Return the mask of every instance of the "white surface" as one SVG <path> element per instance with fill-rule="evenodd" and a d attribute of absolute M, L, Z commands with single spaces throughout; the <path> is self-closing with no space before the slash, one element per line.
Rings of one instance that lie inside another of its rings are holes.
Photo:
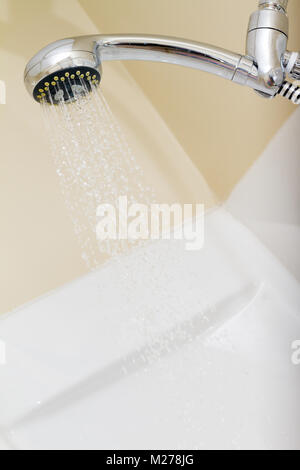
<path fill-rule="evenodd" d="M 288 269 L 300 280 L 300 186 L 299 182 L 300 170 L 300 106 L 280 130 L 263 154 L 236 187 L 227 203 L 227 207 L 232 214 L 248 226 L 262 241 L 266 246 L 270 248 Z"/>
<path fill-rule="evenodd" d="M 118 263 L 107 264 L 102 269 L 0 319 L 0 339 L 6 342 L 7 365 L 0 365 L 0 448 L 40 449 L 217 448 L 300 449 L 300 367 L 292 364 L 292 343 L 300 337 L 300 280 L 299 233 L 300 222 L 299 161 L 299 129 L 300 112 L 299 108 L 234 192 L 226 206 L 236 218 L 221 208 L 206 217 L 206 243 L 201 252 L 186 252 L 181 242 L 160 242 L 136 251 Z"/>
<path fill-rule="evenodd" d="M 0 427 L 7 431 L 14 446 L 23 449 L 106 448 L 296 448 L 300 442 L 300 369 L 291 363 L 291 343 L 300 337 L 300 292 L 298 283 L 258 241 L 249 231 L 237 222 L 223 208 L 207 215 L 205 248 L 199 252 L 186 252 L 181 242 L 158 242 L 130 255 L 120 264 L 110 263 L 100 270 L 0 320 L 0 334 L 7 346 L 7 365 L 0 367 Z"/>
<path fill-rule="evenodd" d="M 4 437 L 0 435 L 0 451 L 9 450 L 13 450 L 13 447 L 10 446 Z"/>

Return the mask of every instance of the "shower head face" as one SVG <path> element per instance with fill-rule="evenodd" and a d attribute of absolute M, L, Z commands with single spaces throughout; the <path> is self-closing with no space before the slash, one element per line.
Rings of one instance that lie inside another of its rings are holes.
<path fill-rule="evenodd" d="M 99 71 L 87 66 L 81 67 L 73 67 L 66 69 L 62 69 L 47 76 L 36 85 L 33 91 L 33 98 L 38 102 L 49 102 L 47 103 L 56 105 L 63 101 L 66 103 L 73 102 L 78 96 L 87 94 L 92 91 L 93 87 L 99 85 L 101 78 Z"/>
<path fill-rule="evenodd" d="M 31 96 L 38 102 L 44 102 L 49 104 L 56 105 L 63 101 L 67 103 L 73 102 L 78 96 L 86 94 L 92 91 L 93 87 L 97 87 L 101 80 L 101 64 L 93 47 L 93 44 L 87 41 L 82 44 L 78 44 L 78 39 L 66 39 L 54 43 L 43 49 L 30 60 L 25 70 L 25 84 Z"/>

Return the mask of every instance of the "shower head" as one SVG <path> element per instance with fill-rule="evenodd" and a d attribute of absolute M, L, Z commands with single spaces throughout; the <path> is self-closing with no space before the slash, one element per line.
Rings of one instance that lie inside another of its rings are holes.
<path fill-rule="evenodd" d="M 260 0 L 259 9 L 251 16 L 248 30 L 246 55 L 237 54 L 214 46 L 172 37 L 135 35 L 103 35 L 85 36 L 57 41 L 41 50 L 28 64 L 25 71 L 25 84 L 30 94 L 36 101 L 57 104 L 61 101 L 72 102 L 81 94 L 87 94 L 100 84 L 101 76 L 101 63 L 105 61 L 124 60 L 152 61 L 173 64 L 196 69 L 210 73 L 255 90 L 263 97 L 272 98 L 280 94 L 297 104 L 300 102 L 300 88 L 284 80 L 287 74 L 294 78 L 300 75 L 300 54 L 286 51 L 288 36 L 288 19 L 286 13 L 288 0 Z"/>
<path fill-rule="evenodd" d="M 74 101 L 80 91 L 84 94 L 90 91 L 100 83 L 102 72 L 101 64 L 105 61 L 124 60 L 153 61 L 173 64 L 204 71 L 218 76 L 242 85 L 246 85 L 261 92 L 268 96 L 274 95 L 280 87 L 274 88 L 267 87 L 258 75 L 257 68 L 252 58 L 238 54 L 213 46 L 183 39 L 159 36 L 129 35 L 112 35 L 108 36 L 99 35 L 95 36 L 85 36 L 57 41 L 47 46 L 35 55 L 29 62 L 25 70 L 25 84 L 30 94 L 36 101 L 57 104 L 62 100 L 68 103 Z"/>
<path fill-rule="evenodd" d="M 94 87 L 99 85 L 101 78 L 101 65 L 93 45 L 93 41 L 82 40 L 83 38 L 73 39 L 64 39 L 51 44 L 44 48 L 33 57 L 27 65 L 24 76 L 26 86 L 29 92 L 37 102 L 41 102 L 45 101 L 51 104 L 57 104 L 63 100 L 67 103 L 74 101 L 76 96 L 90 92 Z"/>

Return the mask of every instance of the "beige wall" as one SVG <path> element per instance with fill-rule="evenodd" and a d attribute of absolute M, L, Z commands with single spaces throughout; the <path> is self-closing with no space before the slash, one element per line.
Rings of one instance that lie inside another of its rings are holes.
<path fill-rule="evenodd" d="M 185 150 L 221 199 L 228 195 L 241 177 L 262 152 L 272 137 L 294 110 L 290 103 L 279 100 L 266 102 L 246 89 L 196 71 L 183 69 L 169 65 L 126 62 L 126 67 L 144 91 L 174 133 Z M 79 1 L 98 27 L 105 33 L 142 33 L 172 35 L 213 44 L 238 52 L 244 52 L 248 19 L 251 13 L 257 8 L 258 0 L 85 0 Z M 289 47 L 294 50 L 298 50 L 300 46 L 300 0 L 289 0 L 289 11 L 291 25 Z"/>

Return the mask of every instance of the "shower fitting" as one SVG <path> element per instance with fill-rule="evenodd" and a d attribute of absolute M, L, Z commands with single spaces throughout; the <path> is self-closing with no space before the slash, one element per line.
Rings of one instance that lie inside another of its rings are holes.
<path fill-rule="evenodd" d="M 296 104 L 300 104 L 300 87 L 286 79 L 300 80 L 300 53 L 287 51 L 289 24 L 287 13 L 288 0 L 260 0 L 258 10 L 251 15 L 248 29 L 246 55 L 242 55 L 209 45 L 172 37 L 135 35 L 91 35 L 60 40 L 45 47 L 30 60 L 25 70 L 25 84 L 30 94 L 36 101 L 57 104 L 61 101 L 72 102 L 78 95 L 88 93 L 101 82 L 102 62 L 118 60 L 134 60 L 170 63 L 207 72 L 253 89 L 263 97 L 270 98 L 281 95 L 289 99 Z"/>

